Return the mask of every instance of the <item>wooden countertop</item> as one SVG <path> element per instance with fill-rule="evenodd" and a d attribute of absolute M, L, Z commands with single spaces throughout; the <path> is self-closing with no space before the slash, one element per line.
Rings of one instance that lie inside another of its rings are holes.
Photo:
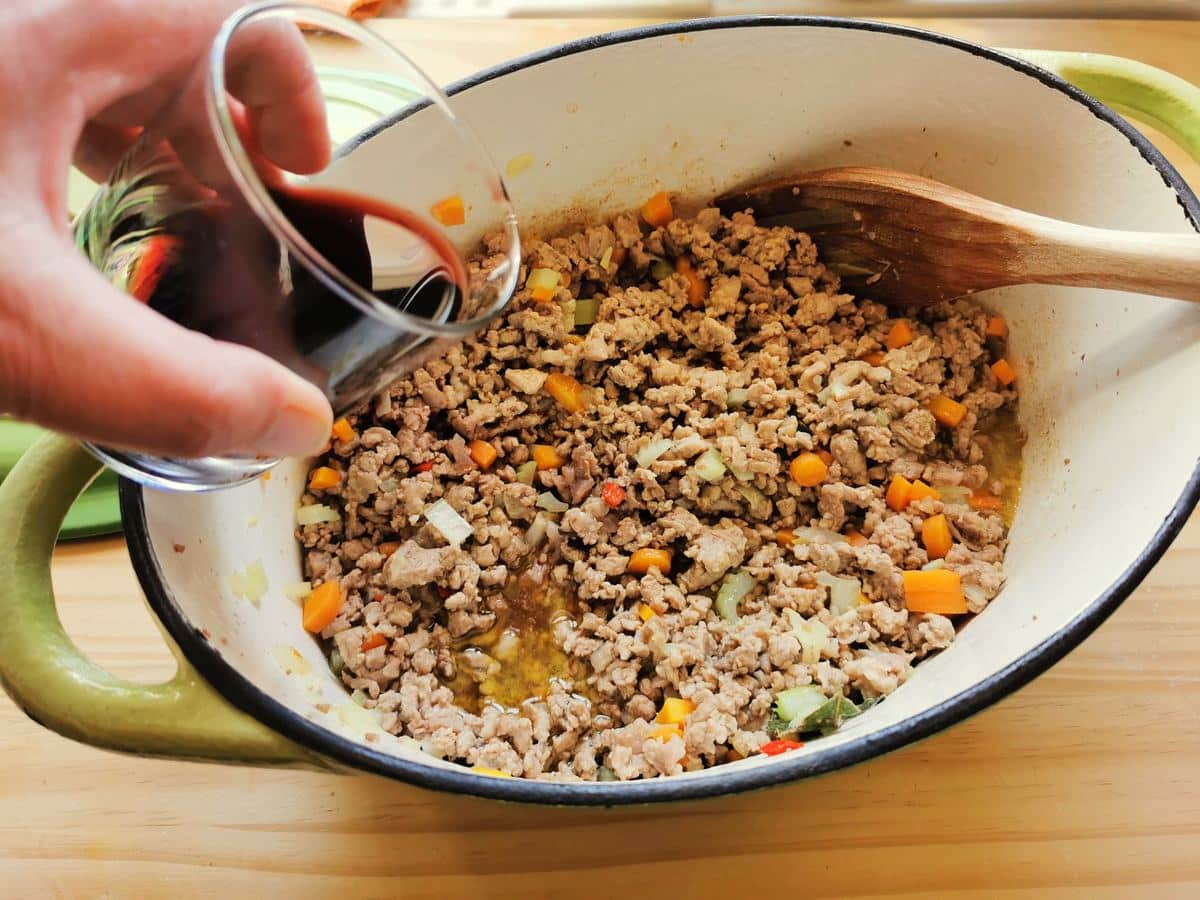
<path fill-rule="evenodd" d="M 1113 898 L 1200 896 L 1200 545 L 1198 516 L 1136 594 L 1086 643 L 1034 684 L 949 732 L 864 765 L 805 783 L 747 795 L 682 805 L 608 811 L 521 807 L 439 795 L 365 776 L 330 776 L 144 760 L 114 755 L 67 742 L 27 720 L 0 694 L 0 869 L 0 895 L 18 897 L 238 898 L 271 893 L 290 898 L 443 898 L 831 896 L 892 898 L 1014 896 Z M 119 539 L 63 546 L 53 570 L 64 622 L 86 652 L 119 675 L 149 680 L 167 677 L 171 661 L 144 606 Z M 1200 82 L 1200 24 L 936 20 L 918 23 L 994 45 L 1097 50 L 1142 58 Z M 446 78 L 561 40 L 614 27 L 614 22 L 425 23 L 379 22 L 437 77 Z M 1200 169 L 1190 166 L 1187 175 L 1200 185 Z"/>

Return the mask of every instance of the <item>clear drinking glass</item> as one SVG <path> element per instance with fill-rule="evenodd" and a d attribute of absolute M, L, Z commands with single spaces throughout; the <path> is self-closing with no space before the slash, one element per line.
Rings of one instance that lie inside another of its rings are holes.
<path fill-rule="evenodd" d="M 450 108 L 443 93 L 402 54 L 369 29 L 322 9 L 287 3 L 265 3 L 245 8 L 228 20 L 174 99 L 107 180 L 74 225 L 77 245 L 104 274 L 133 297 L 181 324 L 216 338 L 256 348 L 323 388 L 337 416 L 343 414 L 394 379 L 490 323 L 511 299 L 520 263 L 516 220 L 502 178 L 480 142 Z M 197 491 L 240 483 L 260 474 L 278 461 L 255 457 L 178 459 L 90 445 L 88 449 L 123 475 L 152 486 Z M 308 98 L 271 123 L 248 125 L 247 107 L 258 109 L 291 95 Z M 467 272 L 463 257 L 487 233 L 493 266 L 487 274 Z M 319 170 L 300 175 L 275 166 Z M 321 33 L 305 39 L 300 27 Z M 280 154 L 280 130 L 289 135 Z"/>

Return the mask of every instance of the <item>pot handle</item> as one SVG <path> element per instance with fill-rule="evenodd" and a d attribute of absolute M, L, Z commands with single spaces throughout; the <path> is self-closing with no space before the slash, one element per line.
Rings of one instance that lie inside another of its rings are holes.
<path fill-rule="evenodd" d="M 1003 51 L 1051 72 L 1125 116 L 1151 126 L 1171 138 L 1195 159 L 1200 160 L 1200 87 L 1159 68 L 1128 58 L 1096 53 L 1018 49 Z"/>
<path fill-rule="evenodd" d="M 174 678 L 162 684 L 141 684 L 116 678 L 89 661 L 66 634 L 57 613 L 51 579 L 51 560 L 60 526 L 75 499 L 101 470 L 101 464 L 70 439 L 48 434 L 31 447 L 0 486 L 0 533 L 5 544 L 0 556 L 0 683 L 20 708 L 34 720 L 68 738 L 107 749 L 150 756 L 187 758 L 219 762 L 330 768 L 327 763 L 228 703 L 191 667 L 174 643 L 166 639 L 179 666 Z"/>

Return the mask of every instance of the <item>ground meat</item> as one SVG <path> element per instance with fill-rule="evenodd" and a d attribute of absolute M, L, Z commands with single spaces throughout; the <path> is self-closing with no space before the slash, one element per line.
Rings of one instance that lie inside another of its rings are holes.
<path fill-rule="evenodd" d="M 982 610 L 1002 589 L 1006 525 L 994 499 L 974 503 L 972 491 L 996 494 L 1016 487 L 994 463 L 1002 417 L 1012 415 L 1016 394 L 998 387 L 989 367 L 998 349 L 982 310 L 965 300 L 906 313 L 913 340 L 885 351 L 897 312 L 845 295 L 806 234 L 709 209 L 651 231 L 633 215 L 525 246 L 524 265 L 559 273 L 555 303 L 536 301 L 520 287 L 508 312 L 481 334 L 394 384 L 349 418 L 356 436 L 335 442 L 320 462 L 343 474 L 337 486 L 302 497 L 337 509 L 341 519 L 299 528 L 307 578 L 341 583 L 343 608 L 321 634 L 341 667 L 341 679 L 389 733 L 413 739 L 436 757 L 520 777 L 562 780 L 659 778 L 752 755 L 779 730 L 772 713 L 779 691 L 810 684 L 858 702 L 885 698 L 910 677 L 913 663 L 954 643 L 955 621 L 906 608 L 902 573 L 930 563 L 920 535 L 929 516 L 946 514 L 954 542 L 942 565 L 960 576 L 970 613 Z M 886 500 L 888 484 L 898 474 L 941 491 L 898 510 Z M 789 464 L 802 452 L 815 452 L 827 467 L 822 484 L 801 486 L 789 477 Z M 465 520 L 470 532 L 442 534 L 423 514 L 443 500 Z M 940 426 L 927 406 L 940 393 L 968 409 L 957 429 Z M 829 574 L 861 585 L 857 604 L 830 610 Z M 571 333 L 571 302 L 596 300 L 595 323 Z M 501 259 L 489 238 L 469 269 L 481 277 Z M 660 265 L 686 256 L 706 298 L 695 304 L 695 282 Z M 716 603 L 722 584 L 748 578 L 749 590 L 734 603 Z M 562 404 L 562 375 L 577 380 L 579 403 Z M 481 468 L 477 440 L 498 456 Z M 668 703 L 682 722 L 656 722 Z"/>

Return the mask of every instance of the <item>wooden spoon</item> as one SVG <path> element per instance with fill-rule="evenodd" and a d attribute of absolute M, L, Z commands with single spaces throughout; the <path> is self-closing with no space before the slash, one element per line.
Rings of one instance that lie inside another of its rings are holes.
<path fill-rule="evenodd" d="M 726 215 L 751 209 L 762 225 L 790 225 L 813 235 L 824 263 L 840 274 L 847 290 L 894 305 L 922 305 L 1002 286 L 1022 284 L 1057 284 L 1129 291 L 1200 302 L 1200 234 L 1129 232 L 1081 226 L 1006 207 L 923 177 L 883 168 L 851 167 L 816 171 L 720 197 L 716 203 Z"/>

